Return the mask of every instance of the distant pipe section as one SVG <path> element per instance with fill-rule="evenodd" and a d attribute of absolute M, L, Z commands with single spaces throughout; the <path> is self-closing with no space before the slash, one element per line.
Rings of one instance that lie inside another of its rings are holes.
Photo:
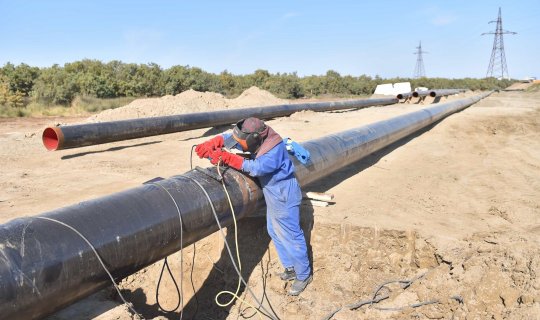
<path fill-rule="evenodd" d="M 416 98 L 421 97 L 429 96 L 432 97 L 438 97 L 451 95 L 460 93 L 466 91 L 465 89 L 435 89 L 431 90 L 426 90 L 416 91 L 412 92 L 412 96 Z M 398 99 L 400 99 L 399 96 Z"/>
<path fill-rule="evenodd" d="M 235 123 L 241 119 L 249 117 L 256 117 L 263 119 L 286 116 L 304 110 L 311 110 L 317 112 L 358 108 L 394 104 L 400 102 L 394 98 L 382 98 L 380 99 L 366 99 L 326 102 L 321 102 L 252 107 L 218 111 L 194 113 L 166 116 L 84 124 L 46 128 L 42 135 L 42 140 L 46 149 L 51 151 L 71 148 L 75 148 L 106 143 L 172 133 Z"/>
<path fill-rule="evenodd" d="M 416 91 L 412 92 L 412 96 L 416 98 L 420 97 L 424 97 L 430 95 L 431 91 L 427 90 L 423 90 L 419 91 Z"/>
<path fill-rule="evenodd" d="M 462 89 L 434 89 L 429 92 L 430 97 L 439 97 L 457 94 L 466 91 Z"/>
<path fill-rule="evenodd" d="M 396 96 L 396 98 L 400 100 L 405 99 L 406 99 L 413 96 L 413 93 L 411 92 L 407 92 L 409 93 L 401 93 Z"/>
<path fill-rule="evenodd" d="M 116 279 L 121 279 L 215 232 L 218 228 L 208 200 L 202 188 L 206 190 L 214 206 L 220 223 L 224 226 L 232 224 L 232 214 L 221 183 L 211 177 L 217 171 L 213 168 L 195 170 L 104 197 L 84 202 L 45 213 L 39 216 L 18 218 L 0 226 L 0 319 L 38 319 L 50 314 L 109 285 L 109 280 L 91 248 L 73 231 L 63 226 L 42 218 L 55 219 L 73 227 L 88 239 Z M 368 155 L 473 104 L 491 93 L 441 104 L 396 117 L 309 141 L 302 144 L 310 153 L 312 159 L 305 166 L 292 157 L 296 169 L 296 175 L 302 187 L 313 183 L 345 166 L 354 163 Z M 227 169 L 223 175 L 238 219 L 251 215 L 264 206 L 262 191 L 254 180 L 235 170 Z M 183 243 L 179 243 L 181 229 L 183 233 Z"/>

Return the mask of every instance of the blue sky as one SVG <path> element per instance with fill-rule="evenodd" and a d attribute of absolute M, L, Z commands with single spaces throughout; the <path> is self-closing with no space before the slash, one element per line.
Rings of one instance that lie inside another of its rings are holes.
<path fill-rule="evenodd" d="M 502 7 L 504 29 L 519 33 L 504 37 L 508 69 L 511 77 L 540 76 L 540 1 L 534 0 L 376 1 L 303 0 L 241 1 L 158 1 L 75 0 L 57 1 L 49 0 L 17 1 L 0 0 L 0 66 L 7 62 L 28 64 L 41 67 L 89 58 L 105 61 L 116 60 L 139 63 L 155 62 L 165 68 L 175 65 L 191 65 L 215 73 L 227 70 L 235 74 L 248 74 L 259 68 L 274 72 L 296 72 L 301 75 L 323 74 L 332 69 L 343 75 L 379 75 L 383 77 L 413 77 L 416 57 L 413 53 L 420 40 L 425 51 L 424 60 L 426 75 L 454 78 L 485 77 L 493 44 L 493 36 L 480 36 L 484 32 L 494 31 L 496 25 L 487 23 L 497 18 L 498 8 Z"/>

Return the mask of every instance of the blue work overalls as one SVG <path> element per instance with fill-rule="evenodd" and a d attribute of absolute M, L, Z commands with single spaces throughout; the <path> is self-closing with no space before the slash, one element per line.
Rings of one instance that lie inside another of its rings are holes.
<path fill-rule="evenodd" d="M 294 174 L 294 165 L 290 159 L 284 143 L 280 143 L 258 158 L 243 160 L 242 171 L 259 179 L 267 207 L 267 230 L 273 241 L 282 264 L 286 268 L 294 267 L 298 280 L 306 280 L 311 272 L 304 233 L 300 226 L 300 212 L 299 208 L 302 197 L 301 189 Z M 229 136 L 225 134 L 225 139 Z"/>

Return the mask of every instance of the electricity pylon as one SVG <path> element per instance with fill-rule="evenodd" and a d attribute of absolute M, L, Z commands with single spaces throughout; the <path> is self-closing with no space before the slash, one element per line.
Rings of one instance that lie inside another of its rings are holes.
<path fill-rule="evenodd" d="M 498 20 L 490 21 L 489 23 L 496 23 L 496 30 L 493 32 L 482 33 L 481 35 L 494 34 L 494 39 L 490 62 L 487 70 L 486 77 L 496 77 L 500 74 L 500 79 L 504 79 L 506 73 L 506 78 L 510 79 L 509 76 L 506 61 L 503 38 L 503 34 L 518 34 L 515 32 L 507 31 L 502 29 L 502 23 L 501 8 L 499 8 L 498 16 Z"/>
<path fill-rule="evenodd" d="M 428 52 L 422 51 L 421 40 L 418 47 L 416 47 L 417 51 L 413 53 L 417 55 L 417 59 L 414 74 L 414 78 L 420 78 L 425 77 L 425 72 L 422 54 Z"/>

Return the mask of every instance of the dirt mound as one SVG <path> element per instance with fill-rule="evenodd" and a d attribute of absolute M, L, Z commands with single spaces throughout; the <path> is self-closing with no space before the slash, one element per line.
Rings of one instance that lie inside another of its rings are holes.
<path fill-rule="evenodd" d="M 165 116 L 169 115 L 220 110 L 231 108 L 280 104 L 287 103 L 287 100 L 280 99 L 268 92 L 255 87 L 251 87 L 243 92 L 239 97 L 232 99 L 228 99 L 219 93 L 209 92 L 200 92 L 193 90 L 185 91 L 175 96 L 168 95 L 160 98 L 150 98 L 138 99 L 125 106 L 119 108 L 107 110 L 88 118 L 87 122 L 100 122 L 149 117 Z"/>
<path fill-rule="evenodd" d="M 534 85 L 534 83 L 532 82 L 522 83 L 524 82 L 517 82 L 515 83 L 514 83 L 508 87 L 503 90 L 508 91 L 524 91 L 528 89 L 530 87 Z"/>
<path fill-rule="evenodd" d="M 228 100 L 229 105 L 232 107 L 254 106 L 261 105 L 280 104 L 289 103 L 289 101 L 275 97 L 274 95 L 267 91 L 258 88 L 258 87 L 253 86 L 246 90 L 239 96 L 237 98 Z"/>

